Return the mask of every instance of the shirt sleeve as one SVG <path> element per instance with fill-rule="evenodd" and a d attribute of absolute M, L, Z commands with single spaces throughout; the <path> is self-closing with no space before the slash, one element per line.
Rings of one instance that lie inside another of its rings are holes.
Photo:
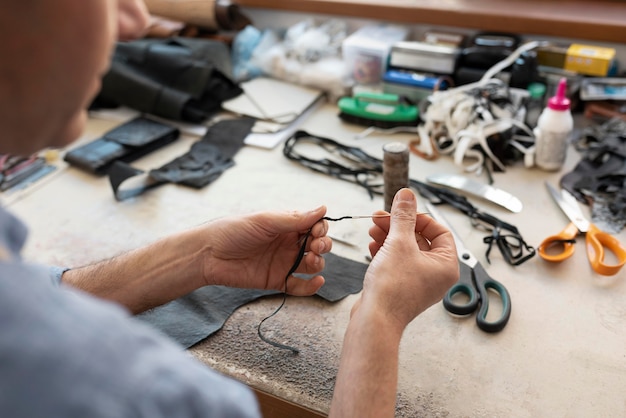
<path fill-rule="evenodd" d="M 55 286 L 49 280 L 50 266 L 26 265 L 19 263 L 0 263 L 0 351 L 3 361 L 0 376 L 0 416 L 16 418 L 42 417 L 137 418 L 260 418 L 261 412 L 254 392 L 241 382 L 213 370 L 162 334 L 132 316 L 118 305 L 98 299 L 70 286 Z"/>
<path fill-rule="evenodd" d="M 70 268 L 66 267 L 56 266 L 50 266 L 49 269 L 49 276 L 52 282 L 55 286 L 60 286 L 61 282 L 61 278 L 64 272 L 68 271 Z"/>

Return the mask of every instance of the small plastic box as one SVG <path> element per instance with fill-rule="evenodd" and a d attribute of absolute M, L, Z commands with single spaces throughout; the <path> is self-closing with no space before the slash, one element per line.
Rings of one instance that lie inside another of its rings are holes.
<path fill-rule="evenodd" d="M 453 74 L 456 67 L 456 63 L 461 51 L 459 47 L 432 44 L 424 42 L 408 41 L 394 43 L 391 49 L 389 63 L 390 67 L 440 74 Z"/>
<path fill-rule="evenodd" d="M 604 77 L 613 75 L 616 70 L 616 64 L 615 57 L 616 53 L 615 49 L 589 45 L 575 44 L 571 44 L 567 51 L 565 61 L 564 70 L 573 71 L 583 75 Z"/>
<path fill-rule="evenodd" d="M 359 29 L 345 39 L 342 45 L 342 56 L 351 74 L 354 81 L 359 84 L 375 84 L 380 82 L 387 68 L 387 62 L 389 53 L 393 44 L 407 39 L 409 32 L 406 27 L 395 25 L 381 24 L 377 25 L 365 26 Z"/>

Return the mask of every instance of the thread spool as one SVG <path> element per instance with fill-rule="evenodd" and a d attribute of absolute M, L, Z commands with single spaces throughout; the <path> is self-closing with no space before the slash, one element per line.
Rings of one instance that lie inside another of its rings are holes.
<path fill-rule="evenodd" d="M 403 188 L 408 187 L 409 183 L 409 149 L 407 145 L 399 142 L 394 142 L 383 145 L 383 170 L 384 192 L 384 209 L 389 212 L 391 211 L 392 202 L 397 191 Z"/>

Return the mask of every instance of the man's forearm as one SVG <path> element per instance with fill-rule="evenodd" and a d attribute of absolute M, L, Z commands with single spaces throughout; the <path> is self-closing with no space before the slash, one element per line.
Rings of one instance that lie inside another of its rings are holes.
<path fill-rule="evenodd" d="M 66 271 L 62 277 L 62 283 L 74 286 L 99 297 L 117 302 L 125 306 L 133 313 L 138 313 L 163 304 L 203 286 L 202 257 L 199 253 L 204 248 L 192 245 L 193 239 L 184 239 L 187 232 L 176 237 L 156 242 L 150 245 L 95 264 Z"/>
<path fill-rule="evenodd" d="M 344 418 L 355 417 L 363 418 L 370 417 L 382 418 L 394 416 L 395 410 L 398 370 L 398 353 L 402 330 L 389 326 L 389 322 L 373 315 L 367 315 L 361 307 L 355 314 L 349 323 L 344 340 L 339 370 L 329 417 L 340 417 Z"/>

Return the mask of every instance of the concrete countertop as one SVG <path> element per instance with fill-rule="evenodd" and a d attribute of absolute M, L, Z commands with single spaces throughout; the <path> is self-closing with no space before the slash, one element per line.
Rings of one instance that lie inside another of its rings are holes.
<path fill-rule="evenodd" d="M 626 270 L 611 278 L 594 274 L 587 261 L 582 237 L 572 258 L 560 264 L 550 264 L 537 257 L 515 268 L 507 264 L 494 248 L 491 265 L 484 259 L 483 233 L 472 228 L 468 219 L 448 206 L 440 209 L 489 273 L 507 287 L 512 299 L 512 317 L 503 332 L 488 335 L 477 328 L 473 317 L 461 319 L 448 315 L 440 303 L 427 310 L 406 329 L 401 347 L 397 416 L 491 417 L 496 416 L 535 417 L 622 417 L 626 414 Z M 26 221 L 32 230 L 24 256 L 39 262 L 76 266 L 110 257 L 183 228 L 226 215 L 269 209 L 309 209 L 325 203 L 329 216 L 368 214 L 383 207 L 382 196 L 370 200 L 364 188 L 310 171 L 284 158 L 281 145 L 272 150 L 245 146 L 235 157 L 236 165 L 202 191 L 168 184 L 123 202 L 115 201 L 107 178 L 97 178 L 60 163 L 57 172 L 20 193 L 3 197 L 4 204 Z M 241 307 L 218 333 L 189 349 L 201 361 L 256 388 L 323 413 L 328 410 L 349 310 L 358 296 L 354 294 L 335 304 L 316 298 L 288 298 L 284 309 L 267 324 L 266 333 L 301 348 L 299 356 L 263 343 L 256 334 L 257 324 L 280 304 L 279 297 L 266 298 Z M 525 240 L 535 248 L 545 237 L 561 230 L 568 222 L 547 193 L 543 181 L 555 183 L 578 162 L 577 152 L 570 148 L 565 168 L 560 172 L 551 173 L 515 166 L 494 175 L 495 185 L 517 195 L 525 206 L 517 215 L 490 204 L 472 199 L 476 206 L 518 227 Z M 413 134 L 374 134 L 362 139 L 354 139 L 361 128 L 342 124 L 333 105 L 326 105 L 312 115 L 301 127 L 309 132 L 354 145 L 382 159 L 382 144 L 391 141 L 411 141 Z M 354 243 L 356 248 L 334 243 L 333 253 L 366 263 L 369 220 L 350 220 L 330 225 L 330 234 Z M 463 174 L 447 155 L 430 162 L 411 155 L 410 178 L 423 181 L 427 175 L 438 173 Z M 196 137 L 184 135 L 179 141 L 132 164 L 145 169 L 157 167 L 186 152 Z M 89 141 L 117 123 L 92 118 L 82 142 Z M 626 244 L 626 231 L 617 236 Z"/>

